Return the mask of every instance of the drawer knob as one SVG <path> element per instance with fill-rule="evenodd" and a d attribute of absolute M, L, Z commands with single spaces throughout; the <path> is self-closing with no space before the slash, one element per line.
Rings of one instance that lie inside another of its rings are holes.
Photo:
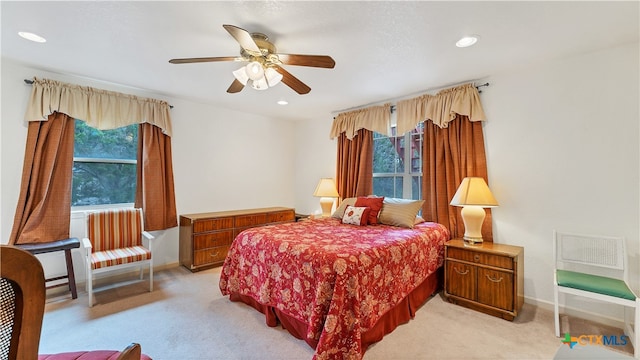
<path fill-rule="evenodd" d="M 474 256 L 474 261 L 480 261 L 480 255 L 476 254 Z"/>
<path fill-rule="evenodd" d="M 216 252 L 211 254 L 211 257 L 217 257 L 220 253 L 221 252 L 217 251 Z"/>
<path fill-rule="evenodd" d="M 498 283 L 502 281 L 503 279 L 503 277 L 497 278 L 493 278 L 487 274 L 486 275 L 487 279 L 488 279 L 493 282 Z"/>

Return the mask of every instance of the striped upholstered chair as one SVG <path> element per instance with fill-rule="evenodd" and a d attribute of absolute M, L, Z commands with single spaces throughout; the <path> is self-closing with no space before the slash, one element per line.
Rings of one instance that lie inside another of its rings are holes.
<path fill-rule="evenodd" d="M 110 271 L 131 267 L 139 267 L 140 279 L 143 280 L 144 267 L 149 266 L 149 292 L 153 291 L 153 273 L 152 250 L 151 244 L 154 237 L 144 230 L 142 209 L 125 208 L 121 209 L 108 209 L 87 213 L 87 227 L 86 231 L 87 237 L 83 239 L 83 245 L 86 250 L 86 259 L 87 287 L 89 306 L 93 306 L 93 281 L 94 275 Z M 142 236 L 148 239 L 148 247 L 143 246 Z"/>

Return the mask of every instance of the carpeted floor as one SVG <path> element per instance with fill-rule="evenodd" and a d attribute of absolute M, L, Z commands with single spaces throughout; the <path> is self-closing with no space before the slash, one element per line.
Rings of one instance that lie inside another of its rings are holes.
<path fill-rule="evenodd" d="M 121 349 L 131 342 L 141 343 L 143 352 L 156 359 L 311 359 L 314 351 L 305 342 L 294 338 L 285 330 L 266 326 L 264 316 L 246 305 L 232 302 L 222 296 L 218 288 L 220 268 L 194 273 L 180 267 L 156 272 L 153 292 L 149 294 L 147 281 L 112 288 L 96 293 L 96 306 L 88 308 L 86 293 L 81 292 L 78 299 L 72 300 L 67 295 L 48 299 L 41 338 L 40 354 L 79 350 L 98 349 Z M 504 320 L 448 303 L 438 294 L 429 300 L 418 312 L 415 319 L 401 326 L 368 349 L 364 359 L 553 359 L 560 350 L 563 343 L 553 335 L 553 313 L 526 304 L 521 314 L 512 322 Z M 573 334 L 615 334 L 621 331 L 578 321 L 563 324 Z M 614 349 L 622 354 L 632 352 L 632 346 L 624 349 Z"/>

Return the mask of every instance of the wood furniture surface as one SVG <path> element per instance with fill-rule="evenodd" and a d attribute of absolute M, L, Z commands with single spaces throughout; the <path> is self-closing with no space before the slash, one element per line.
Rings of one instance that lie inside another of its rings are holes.
<path fill-rule="evenodd" d="M 73 300 L 77 298 L 77 291 L 73 265 L 72 258 L 71 249 L 78 248 L 80 247 L 80 240 L 77 238 L 70 238 L 44 243 L 16 244 L 15 246 L 29 252 L 34 255 L 53 252 L 64 251 L 65 255 L 66 267 L 67 272 L 65 275 L 53 277 L 45 279 L 45 283 L 50 282 L 67 279 L 63 282 L 45 287 L 47 289 L 67 285 L 68 285 Z"/>
<path fill-rule="evenodd" d="M 193 272 L 222 265 L 232 242 L 239 233 L 246 229 L 254 227 L 287 222 L 292 222 L 296 220 L 294 208 L 278 207 L 262 208 L 180 215 L 179 242 L 179 260 L 181 264 Z"/>
<path fill-rule="evenodd" d="M 472 246 L 461 239 L 452 239 L 445 244 L 445 287 L 444 296 L 450 302 L 468 307 L 494 316 L 501 317 L 507 320 L 513 320 L 518 314 L 524 302 L 524 280 L 523 276 L 524 268 L 524 247 L 490 243 L 484 243 Z"/>

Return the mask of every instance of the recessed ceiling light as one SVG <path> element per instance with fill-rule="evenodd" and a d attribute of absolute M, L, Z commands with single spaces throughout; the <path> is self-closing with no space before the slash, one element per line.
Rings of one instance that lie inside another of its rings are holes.
<path fill-rule="evenodd" d="M 468 47 L 473 45 L 478 41 L 479 37 L 478 35 L 470 35 L 468 36 L 462 37 L 461 39 L 456 42 L 456 46 L 461 48 Z"/>
<path fill-rule="evenodd" d="M 41 43 L 47 42 L 46 41 L 46 39 L 36 34 L 28 32 L 18 32 L 18 35 L 25 39 L 36 42 Z"/>
<path fill-rule="evenodd" d="M 277 104 L 282 105 L 287 105 L 288 103 L 288 101 L 284 100 L 281 100 L 277 101 Z"/>

